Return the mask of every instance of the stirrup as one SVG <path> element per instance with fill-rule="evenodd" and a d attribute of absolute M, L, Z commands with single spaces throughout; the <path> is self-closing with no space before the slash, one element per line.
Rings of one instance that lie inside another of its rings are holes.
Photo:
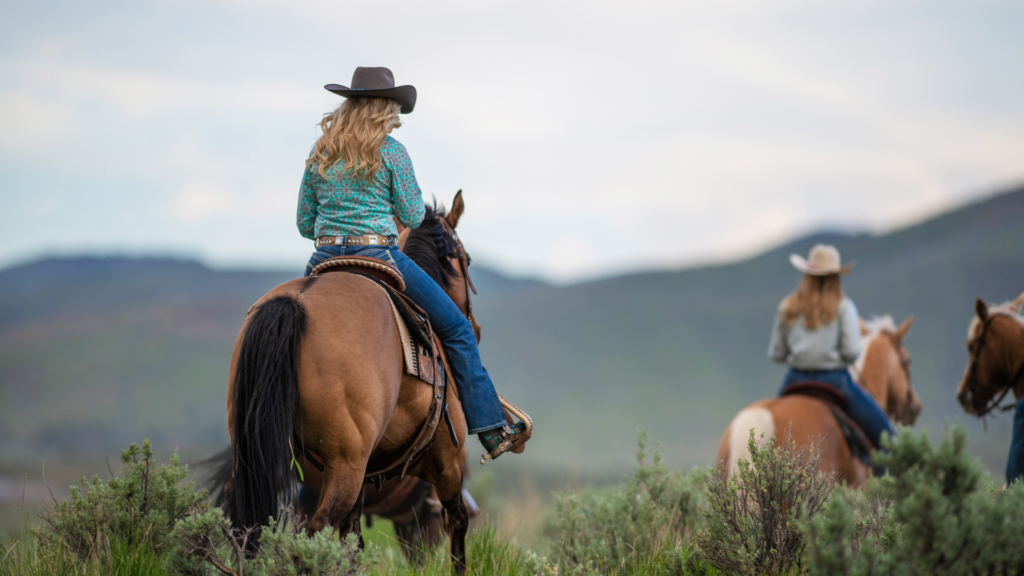
<path fill-rule="evenodd" d="M 526 432 L 527 425 L 523 422 L 518 422 L 513 426 L 505 425 L 500 428 L 485 432 L 487 440 L 497 436 L 497 443 L 491 447 L 490 443 L 483 438 L 485 449 L 489 449 L 488 453 L 482 455 L 480 462 L 483 466 L 488 459 L 494 460 L 499 456 L 522 443 L 527 439 Z"/>

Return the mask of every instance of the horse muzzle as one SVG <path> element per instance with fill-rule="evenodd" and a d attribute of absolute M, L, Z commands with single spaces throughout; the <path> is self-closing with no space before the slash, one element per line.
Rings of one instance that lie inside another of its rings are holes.
<path fill-rule="evenodd" d="M 966 413 L 973 415 L 977 415 L 978 411 L 975 405 L 975 399 L 973 393 L 968 387 L 961 385 L 960 389 L 957 394 L 957 399 L 960 404 Z"/>

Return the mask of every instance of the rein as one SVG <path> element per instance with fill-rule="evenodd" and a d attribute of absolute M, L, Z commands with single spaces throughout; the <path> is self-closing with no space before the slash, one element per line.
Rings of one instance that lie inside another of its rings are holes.
<path fill-rule="evenodd" d="M 471 294 L 477 293 L 469 274 L 469 260 L 468 255 L 458 235 L 448 223 L 444 217 L 438 219 L 440 222 L 446 234 L 450 235 L 454 240 L 458 251 L 457 256 L 460 263 L 465 284 L 466 298 L 466 305 L 467 311 L 465 315 L 467 319 L 471 322 L 473 321 L 473 314 L 471 298 Z"/>
<path fill-rule="evenodd" d="M 1007 383 L 997 398 L 991 402 L 985 401 L 983 409 L 978 410 L 976 402 L 978 395 L 975 389 L 975 375 L 980 354 L 991 323 L 999 314 L 992 314 L 982 324 L 981 330 L 977 339 L 974 351 L 970 356 L 966 382 L 966 386 L 971 393 L 979 417 L 983 417 L 996 409 L 1008 393 L 1012 390 L 1014 385 L 1024 374 L 1024 361 Z M 1012 404 L 999 408 L 1004 412 L 1013 409 L 1016 404 Z"/>

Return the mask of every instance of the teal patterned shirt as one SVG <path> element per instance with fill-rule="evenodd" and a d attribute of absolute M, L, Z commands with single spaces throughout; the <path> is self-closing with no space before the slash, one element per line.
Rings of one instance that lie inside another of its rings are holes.
<path fill-rule="evenodd" d="M 374 177 L 368 181 L 352 177 L 342 170 L 344 159 L 326 170 L 328 178 L 324 178 L 317 173 L 317 164 L 306 168 L 300 188 L 297 215 L 297 225 L 302 237 L 312 239 L 322 236 L 364 235 L 368 234 L 397 235 L 394 217 L 407 227 L 414 228 L 419 226 L 424 216 L 425 210 L 421 191 L 416 180 L 411 160 L 404 146 L 388 135 L 381 148 L 383 164 Z"/>

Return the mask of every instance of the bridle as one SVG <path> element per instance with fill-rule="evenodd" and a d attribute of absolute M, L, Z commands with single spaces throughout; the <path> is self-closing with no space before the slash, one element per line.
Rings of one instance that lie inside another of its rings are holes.
<path fill-rule="evenodd" d="M 996 409 L 1008 393 L 1012 390 L 1014 385 L 1024 374 L 1024 361 L 1009 380 L 1004 385 L 1001 394 L 992 402 L 984 401 L 982 410 L 978 408 L 978 395 L 975 389 L 976 375 L 978 360 L 988 332 L 989 327 L 994 319 L 1001 314 L 991 314 L 983 322 L 973 351 L 970 356 L 965 385 L 971 393 L 973 403 L 978 416 L 982 417 Z M 1002 412 L 1014 409 L 1014 404 L 1001 407 Z"/>
<path fill-rule="evenodd" d="M 471 298 L 471 294 L 477 293 L 469 274 L 469 257 L 458 235 L 445 218 L 441 217 L 439 220 L 446 234 L 451 235 L 456 244 L 457 252 L 457 257 L 460 263 L 465 284 L 466 300 L 466 317 L 472 324 L 473 320 L 473 312 Z"/>

